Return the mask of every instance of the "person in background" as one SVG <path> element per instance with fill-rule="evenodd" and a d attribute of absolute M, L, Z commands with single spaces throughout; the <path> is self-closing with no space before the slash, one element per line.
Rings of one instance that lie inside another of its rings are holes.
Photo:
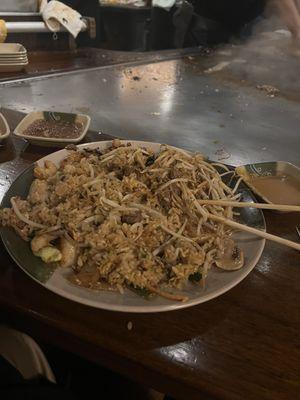
<path fill-rule="evenodd" d="M 215 0 L 192 0 L 195 10 L 197 14 L 215 21 L 218 22 L 229 35 L 239 35 L 240 33 L 247 24 L 252 23 L 260 16 L 264 14 L 266 8 L 272 9 L 271 13 L 277 14 L 290 31 L 295 42 L 300 46 L 300 4 L 299 0 L 229 0 L 225 1 Z"/>
<path fill-rule="evenodd" d="M 217 22 L 228 35 L 238 35 L 244 26 L 254 20 L 264 12 L 266 0 L 228 0 L 224 1 L 216 0 L 191 0 L 196 13 L 201 16 Z"/>
<path fill-rule="evenodd" d="M 263 13 L 266 6 L 270 6 L 275 11 L 291 32 L 294 38 L 298 41 L 300 40 L 300 4 L 299 0 L 228 0 L 225 2 L 218 0 L 193 0 L 196 10 L 202 15 L 213 16 L 216 20 L 220 21 L 233 32 L 237 32 L 244 25 Z"/>
<path fill-rule="evenodd" d="M 272 0 L 282 20 L 286 25 L 292 34 L 294 42 L 296 46 L 300 47 L 300 2 L 297 0 Z"/>
<path fill-rule="evenodd" d="M 184 0 L 180 3 L 175 3 L 171 9 L 163 7 L 164 3 L 162 0 L 157 0 L 152 3 L 156 6 L 152 13 L 152 20 L 153 28 L 151 33 L 153 38 L 152 43 L 154 49 L 161 49 L 171 47 L 175 48 L 214 45 L 227 42 L 235 38 L 244 38 L 250 35 L 256 22 L 264 18 L 266 14 L 277 14 L 291 32 L 293 37 L 294 42 L 300 46 L 300 6 L 298 0 Z"/>

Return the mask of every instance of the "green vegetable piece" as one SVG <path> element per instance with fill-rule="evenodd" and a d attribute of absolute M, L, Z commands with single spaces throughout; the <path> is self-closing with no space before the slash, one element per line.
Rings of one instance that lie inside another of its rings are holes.
<path fill-rule="evenodd" d="M 190 275 L 189 277 L 189 281 L 194 282 L 200 282 L 200 281 L 202 278 L 202 274 L 198 272 L 195 273 Z"/>
<path fill-rule="evenodd" d="M 132 291 L 138 295 L 148 300 L 152 294 L 148 289 L 133 285 L 132 283 L 129 283 L 126 285 L 128 289 Z"/>
<path fill-rule="evenodd" d="M 155 160 L 155 156 L 154 155 L 149 157 L 148 158 L 146 161 L 145 165 L 148 166 L 152 165 L 153 164 Z"/>

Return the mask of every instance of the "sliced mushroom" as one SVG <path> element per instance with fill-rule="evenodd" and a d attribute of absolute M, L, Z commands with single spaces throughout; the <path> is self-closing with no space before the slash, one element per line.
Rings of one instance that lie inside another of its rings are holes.
<path fill-rule="evenodd" d="M 234 241 L 230 239 L 229 239 L 224 243 L 224 247 L 223 251 L 219 254 L 218 258 L 215 262 L 216 266 L 221 269 L 230 271 L 237 270 L 243 267 L 244 263 L 244 252 L 237 246 L 236 245 Z"/>
<path fill-rule="evenodd" d="M 141 222 L 142 220 L 142 215 L 140 211 L 136 211 L 136 212 L 124 215 L 121 218 L 122 223 L 126 223 L 131 225 L 135 223 Z"/>

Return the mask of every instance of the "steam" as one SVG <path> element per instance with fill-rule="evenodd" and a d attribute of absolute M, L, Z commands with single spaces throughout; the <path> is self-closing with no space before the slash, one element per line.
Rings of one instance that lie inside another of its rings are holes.
<path fill-rule="evenodd" d="M 205 72 L 214 74 L 232 80 L 240 82 L 261 88 L 274 88 L 276 93 L 280 93 L 289 97 L 300 97 L 300 56 L 293 53 L 291 35 L 275 16 L 257 24 L 250 38 L 244 43 L 232 43 L 221 48 L 214 54 L 210 57 L 208 67 Z"/>

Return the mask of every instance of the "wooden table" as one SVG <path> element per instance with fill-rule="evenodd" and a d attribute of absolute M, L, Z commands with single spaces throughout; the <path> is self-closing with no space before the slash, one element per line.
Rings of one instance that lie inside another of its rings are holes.
<path fill-rule="evenodd" d="M 1 245 L 0 252 L 0 306 L 2 318 L 35 337 L 80 355 L 146 385 L 184 400 L 192 399 L 295 400 L 300 394 L 299 357 L 299 307 L 300 253 L 272 243 L 267 243 L 264 253 L 255 270 L 239 285 L 219 298 L 189 309 L 157 314 L 138 315 L 104 311 L 77 304 L 60 297 L 37 284 L 16 266 Z M 2 196 L 18 173 L 32 162 L 45 155 L 50 150 L 27 145 L 24 141 L 13 140 L 7 142 L 0 150 L 0 191 Z M 300 223 L 300 215 L 265 212 L 268 231 L 296 241 L 295 225 Z M 20 118 L 18 113 L 4 111 L 12 128 Z M 88 140 L 107 139 L 104 135 L 89 133 Z M 132 330 L 127 329 L 128 321 L 132 322 Z"/>

